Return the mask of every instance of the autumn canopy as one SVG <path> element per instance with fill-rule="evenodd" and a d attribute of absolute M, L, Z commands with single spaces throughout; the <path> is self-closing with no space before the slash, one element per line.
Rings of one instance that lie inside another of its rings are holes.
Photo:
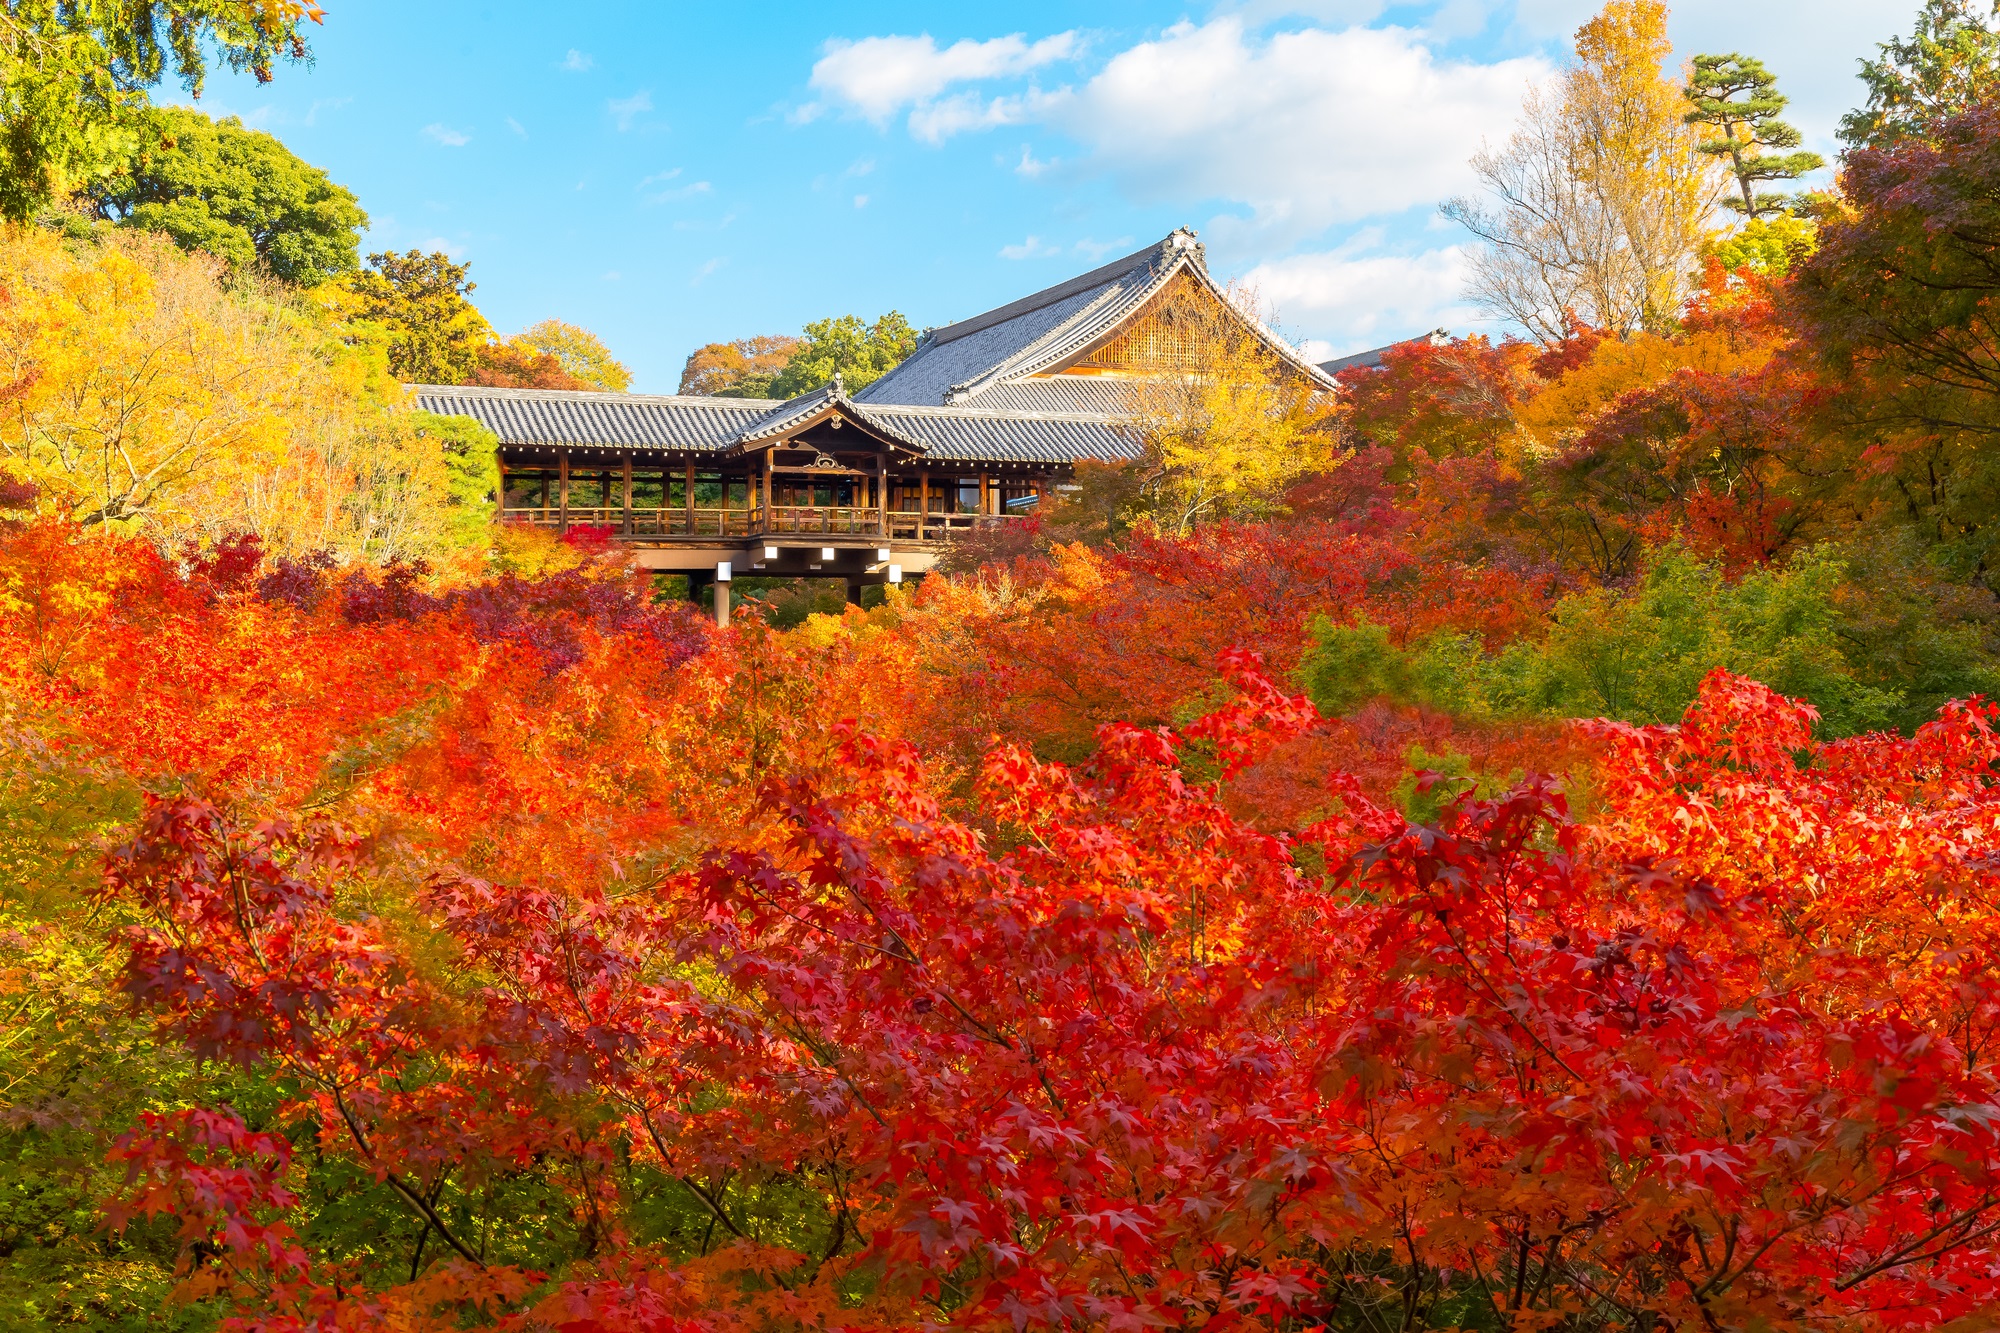
<path fill-rule="evenodd" d="M 1669 81 L 1660 6 L 1613 0 L 1450 213 L 1477 233 L 1476 291 L 1519 335 L 1419 338 L 1300 383 L 1221 334 L 1131 395 L 1128 462 L 1074 466 L 1027 511 L 968 521 L 927 578 L 826 608 L 803 583 L 749 580 L 726 628 L 605 527 L 505 522 L 493 434 L 468 417 L 417 412 L 402 385 L 422 363 L 468 385 L 612 396 L 630 377 L 592 335 L 555 319 L 497 338 L 446 255 L 354 256 L 318 235 L 308 282 L 224 241 L 241 219 L 107 198 L 172 191 L 173 162 L 137 154 L 137 86 L 91 104 L 97 140 L 15 134 L 1 156 L 0 492 L 0 1327 L 247 1333 L 778 1333 L 791 1330 L 1989 1330 L 2000 1317 L 2000 603 L 1994 596 L 2000 37 L 1943 0 L 1874 64 L 1831 188 L 1781 194 L 1814 170 L 1759 60 L 1703 55 Z M 688 366 L 710 409 L 913 355 L 901 315 L 705 347 Z M 258 69 L 296 48 L 311 9 L 214 3 L 175 11 Z M 81 68 L 111 68 L 133 34 L 84 5 L 43 22 L 0 9 L 0 72 L 37 32 Z M 227 129 L 185 123 L 189 154 L 225 142 L 304 190 L 330 188 Z M 1557 183 L 1567 229 L 1536 230 Z"/>

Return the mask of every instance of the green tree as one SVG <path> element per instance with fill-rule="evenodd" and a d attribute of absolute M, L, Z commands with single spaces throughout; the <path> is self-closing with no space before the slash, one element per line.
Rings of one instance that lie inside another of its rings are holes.
<path fill-rule="evenodd" d="M 115 171 L 137 145 L 135 119 L 147 105 L 146 92 L 172 71 L 191 94 L 201 92 L 212 50 L 231 69 L 250 72 L 261 82 L 269 82 L 275 62 L 308 57 L 300 22 L 321 17 L 311 0 L 0 0 L 0 214 L 20 222 L 65 199 L 82 184 Z"/>
<path fill-rule="evenodd" d="M 846 391 L 853 392 L 885 374 L 915 351 L 916 332 L 899 312 L 890 311 L 869 324 L 853 314 L 806 324 L 803 340 L 769 388 L 771 397 L 789 398 L 827 384 L 839 373 Z"/>
<path fill-rule="evenodd" d="M 1664 723 L 1682 715 L 1706 674 L 1721 667 L 1815 704 L 1827 734 L 1844 735 L 1891 726 L 1907 731 L 1929 719 L 1944 700 L 1992 691 L 2000 681 L 1991 640 L 1994 610 L 1991 596 L 1944 585 L 1916 559 L 1851 556 L 1816 547 L 1731 583 L 1717 567 L 1680 550 L 1663 551 L 1631 590 L 1599 587 L 1562 598 L 1545 635 L 1490 652 L 1473 636 L 1441 630 L 1398 649 L 1384 628 L 1364 619 L 1346 625 L 1320 618 L 1298 676 L 1322 711 L 1337 715 L 1380 696 L 1474 720 L 1605 716 L 1641 723 Z"/>
<path fill-rule="evenodd" d="M 489 324 L 467 297 L 476 285 L 467 280 L 469 265 L 454 263 L 443 253 L 424 254 L 414 249 L 403 254 L 383 253 L 369 255 L 367 268 L 349 278 L 347 284 L 355 299 L 351 317 L 384 330 L 389 371 L 404 382 L 447 384 L 463 383 L 473 373 L 480 350 L 494 338 Z"/>
<path fill-rule="evenodd" d="M 286 282 L 309 286 L 358 270 L 359 232 L 369 221 L 351 192 L 332 182 L 324 171 L 300 160 L 272 135 L 246 129 L 236 117 L 218 121 L 183 107 L 151 109 L 141 120 L 142 145 L 124 169 L 85 188 L 84 193 L 99 216 L 126 226 L 164 232 L 184 249 L 206 251 L 240 270 L 259 265 Z"/>
<path fill-rule="evenodd" d="M 1777 79 L 1759 60 L 1733 53 L 1726 55 L 1698 55 L 1693 58 L 1689 82 L 1682 93 L 1693 108 L 1683 117 L 1687 123 L 1710 126 L 1716 135 L 1700 144 L 1700 152 L 1727 161 L 1742 198 L 1725 200 L 1726 205 L 1753 221 L 1790 211 L 1793 200 L 1781 192 L 1758 192 L 1758 184 L 1793 180 L 1824 165 L 1824 159 L 1811 151 L 1773 152 L 1799 148 L 1801 132 L 1778 117 L 1790 100 L 1776 89 Z"/>
<path fill-rule="evenodd" d="M 614 358 L 606 345 L 590 330 L 556 319 L 545 319 L 510 339 L 510 343 L 556 359 L 567 374 L 591 387 L 611 392 L 625 392 L 633 379 L 630 370 Z"/>
<path fill-rule="evenodd" d="M 1865 105 L 1842 118 L 1838 136 L 1851 148 L 1884 148 L 1905 137 L 1927 135 L 1932 124 L 1982 101 L 2000 81 L 2000 36 L 1978 12 L 1983 6 L 1991 14 L 2000 14 L 2000 3 L 1979 4 L 1977 0 L 1926 0 L 1911 36 L 1878 45 L 1879 59 L 1862 61 L 1860 77 L 1869 90 Z"/>
<path fill-rule="evenodd" d="M 412 412 L 412 423 L 420 437 L 435 440 L 443 451 L 449 483 L 447 529 L 452 546 L 474 548 L 485 545 L 496 513 L 501 482 L 498 465 L 498 439 L 494 432 L 471 417 Z"/>

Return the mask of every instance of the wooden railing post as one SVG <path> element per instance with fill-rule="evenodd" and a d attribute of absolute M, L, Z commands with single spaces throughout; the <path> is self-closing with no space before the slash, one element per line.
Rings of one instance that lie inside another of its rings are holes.
<path fill-rule="evenodd" d="M 568 525 L 569 492 L 570 470 L 570 452 L 568 447 L 559 449 L 559 506 L 558 523 L 559 531 L 566 532 Z"/>
<path fill-rule="evenodd" d="M 628 537 L 632 535 L 632 491 L 633 475 L 631 450 L 627 449 L 623 451 L 623 473 L 621 534 Z"/>
<path fill-rule="evenodd" d="M 684 491 L 686 530 L 687 535 L 695 535 L 695 465 L 691 458 L 685 464 L 685 487 Z"/>

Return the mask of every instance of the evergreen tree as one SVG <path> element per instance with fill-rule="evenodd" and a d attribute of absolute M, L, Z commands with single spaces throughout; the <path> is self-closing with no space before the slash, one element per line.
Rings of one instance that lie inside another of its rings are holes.
<path fill-rule="evenodd" d="M 85 193 L 97 215 L 122 225 L 167 233 L 182 249 L 208 252 L 238 269 L 260 266 L 286 282 L 310 286 L 357 270 L 359 232 L 368 222 L 355 197 L 320 170 L 295 157 L 275 136 L 245 128 L 237 118 L 215 121 L 195 110 L 163 108 L 147 112 L 141 123 L 142 147 L 125 169 L 88 187 Z"/>
<path fill-rule="evenodd" d="M 1682 93 L 1692 106 L 1684 118 L 1687 123 L 1710 126 L 1716 134 L 1699 146 L 1702 153 L 1728 160 L 1728 169 L 1736 179 L 1742 198 L 1723 201 L 1751 221 L 1787 212 L 1793 203 L 1785 193 L 1757 191 L 1760 183 L 1793 180 L 1824 165 L 1824 159 L 1811 151 L 1772 152 L 1797 149 L 1802 137 L 1795 127 L 1778 118 L 1790 100 L 1776 90 L 1777 79 L 1758 59 L 1734 54 L 1694 56 L 1690 81 Z"/>
<path fill-rule="evenodd" d="M 1984 6 L 1990 14 L 2000 14 L 2000 0 L 1927 0 L 1910 38 L 1879 45 L 1880 59 L 1862 62 L 1861 78 L 1869 90 L 1866 106 L 1843 117 L 1838 136 L 1851 148 L 1882 148 L 1910 135 L 1924 135 L 1930 125 L 1983 99 L 2000 85 L 2000 35 L 1976 12 Z"/>
<path fill-rule="evenodd" d="M 900 312 L 890 311 L 869 324 L 853 314 L 806 324 L 803 339 L 769 389 L 771 397 L 788 398 L 817 388 L 841 374 L 845 390 L 852 393 L 886 374 L 915 350 L 917 334 Z"/>
<path fill-rule="evenodd" d="M 389 371 L 400 381 L 449 385 L 465 382 L 473 372 L 481 349 L 492 340 L 492 329 L 467 296 L 476 286 L 467 280 L 469 265 L 453 263 L 445 253 L 424 254 L 414 249 L 404 254 L 381 253 L 368 256 L 369 267 L 347 281 L 355 297 L 354 318 L 385 329 Z"/>

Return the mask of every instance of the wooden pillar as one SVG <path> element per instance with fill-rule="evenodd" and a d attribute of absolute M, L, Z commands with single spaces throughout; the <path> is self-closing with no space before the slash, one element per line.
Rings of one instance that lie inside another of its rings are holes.
<path fill-rule="evenodd" d="M 979 512 L 983 515 L 995 512 L 992 502 L 993 489 L 990 483 L 988 472 L 982 471 L 979 476 L 980 489 Z"/>
<path fill-rule="evenodd" d="M 763 527 L 766 532 L 775 530 L 772 511 L 773 499 L 773 478 L 775 446 L 771 446 L 762 451 L 763 466 L 761 488 L 763 512 Z"/>
<path fill-rule="evenodd" d="M 886 538 L 890 533 L 889 525 L 887 455 L 878 456 L 877 486 L 878 534 Z"/>
<path fill-rule="evenodd" d="M 630 536 L 632 532 L 632 494 L 633 474 L 631 450 L 627 449 L 623 452 L 623 476 L 622 499 L 623 508 L 621 528 L 623 535 Z"/>
<path fill-rule="evenodd" d="M 686 527 L 685 532 L 691 536 L 695 530 L 694 502 L 695 498 L 695 464 L 690 458 L 685 465 L 684 506 Z"/>
<path fill-rule="evenodd" d="M 713 583 L 714 593 L 714 615 L 717 626 L 721 628 L 728 628 L 730 621 L 731 568 L 728 562 L 720 562 L 717 567 Z"/>
<path fill-rule="evenodd" d="M 568 524 L 569 480 L 570 451 L 567 447 L 559 449 L 559 497 L 558 510 L 559 530 L 566 532 Z"/>
<path fill-rule="evenodd" d="M 496 458 L 499 481 L 499 491 L 495 499 L 495 516 L 504 516 L 506 505 L 507 484 L 508 472 L 504 459 Z"/>
<path fill-rule="evenodd" d="M 928 468 L 919 471 L 920 499 L 920 521 L 919 534 L 922 535 L 928 521 L 930 493 Z"/>

